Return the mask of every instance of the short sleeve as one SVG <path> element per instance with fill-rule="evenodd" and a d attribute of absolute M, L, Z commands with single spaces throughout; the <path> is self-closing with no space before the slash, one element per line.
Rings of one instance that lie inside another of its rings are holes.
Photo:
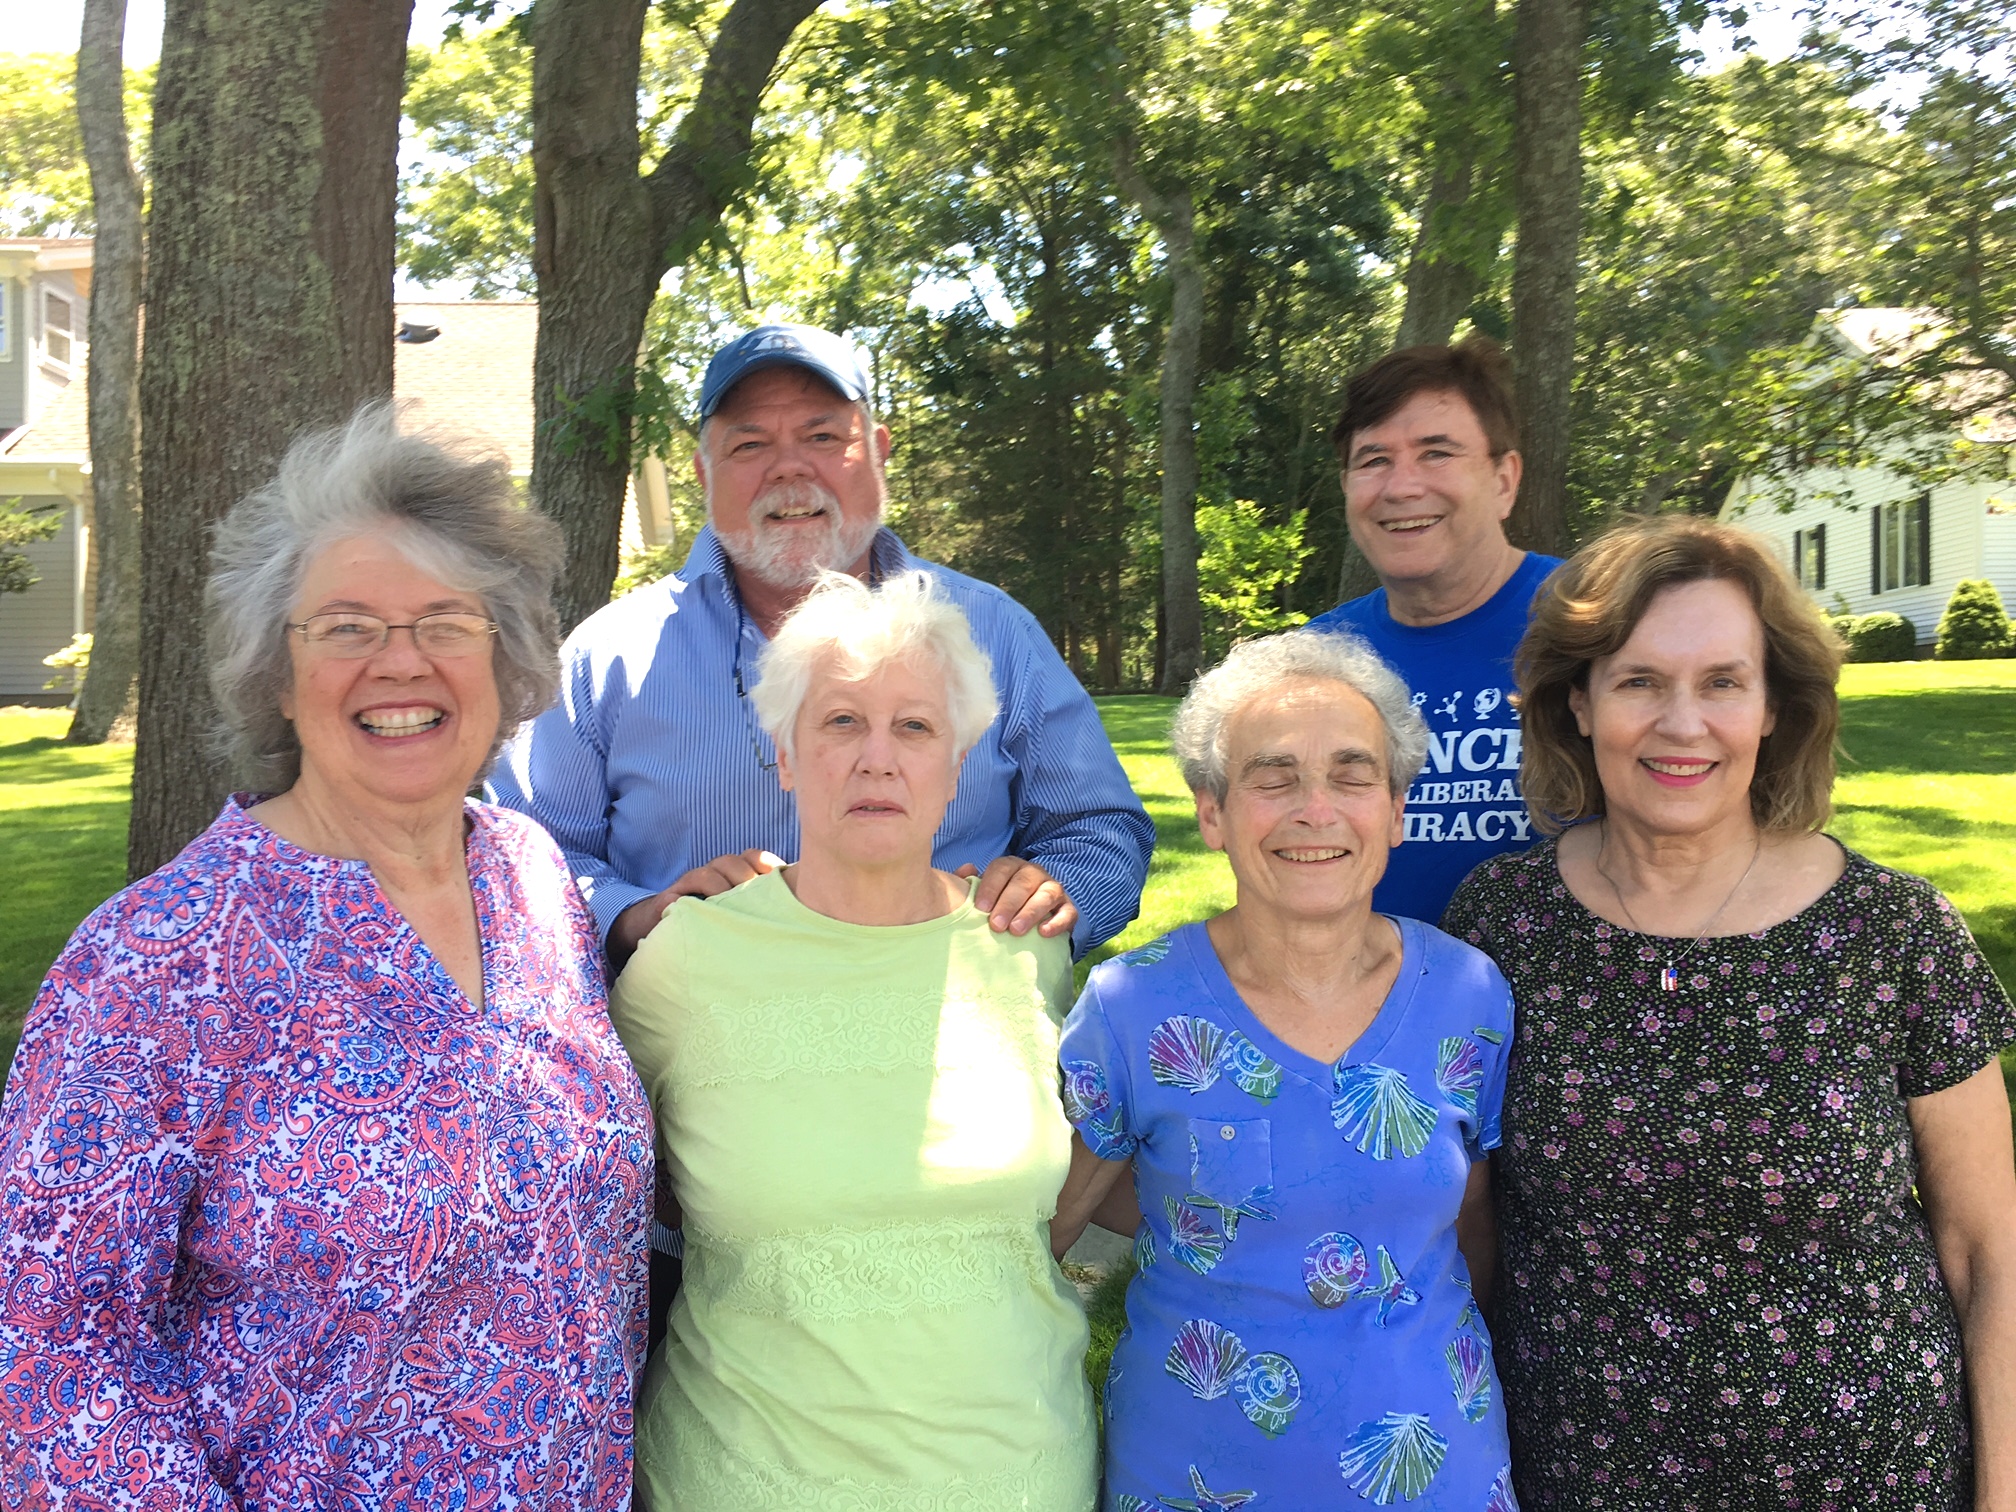
<path fill-rule="evenodd" d="M 1958 911 L 1935 888 L 1914 878 L 1892 876 L 1891 883 L 1904 891 L 1893 925 L 1898 934 L 1894 948 L 1884 947 L 1881 959 L 1893 963 L 1897 982 L 1875 984 L 1879 1000 L 1887 985 L 1894 992 L 1903 1019 L 1898 1060 L 1898 1086 L 1904 1097 L 1922 1096 L 1954 1086 L 1972 1076 L 2016 1039 L 2016 1009 Z"/>
<path fill-rule="evenodd" d="M 1494 859 L 1479 864 L 1456 889 L 1440 921 L 1442 931 L 1487 953 L 1492 953 L 1489 905 L 1500 863 Z"/>
<path fill-rule="evenodd" d="M 1091 1151 L 1104 1160 L 1121 1161 L 1131 1157 L 1140 1143 L 1131 1112 L 1131 1086 L 1127 1076 L 1124 1056 L 1100 1001 L 1096 979 L 1088 983 L 1065 1023 L 1060 1049 L 1065 1114 Z"/>
<path fill-rule="evenodd" d="M 687 933 L 701 899 L 677 899 L 633 954 L 609 993 L 610 1021 L 652 1103 L 657 1122 L 661 1159 L 668 1153 L 663 1148 L 669 1092 L 669 1079 L 675 1052 L 673 1029 L 686 988 Z"/>
<path fill-rule="evenodd" d="M 1482 1017 L 1475 1033 L 1484 1050 L 1484 1074 L 1478 1093 L 1478 1134 L 1470 1152 L 1477 1159 L 1498 1148 L 1502 1142 L 1501 1121 L 1516 1008 L 1510 986 L 1494 964 L 1488 974 L 1491 997 L 1486 999 L 1488 1014 Z"/>

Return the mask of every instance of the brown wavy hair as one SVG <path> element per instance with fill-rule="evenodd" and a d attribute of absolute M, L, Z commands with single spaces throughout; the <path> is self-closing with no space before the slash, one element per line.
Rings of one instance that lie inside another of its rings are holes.
<path fill-rule="evenodd" d="M 1550 834 L 1606 810 L 1590 741 L 1579 732 L 1569 700 L 1572 689 L 1587 687 L 1591 665 L 1624 646 L 1654 598 L 1661 590 L 1697 581 L 1724 579 L 1744 589 L 1764 628 L 1766 694 L 1777 719 L 1772 733 L 1761 741 L 1750 792 L 1753 817 L 1764 831 L 1807 832 L 1820 830 L 1830 816 L 1839 716 L 1836 684 L 1843 655 L 1839 640 L 1764 541 L 1746 531 L 1701 519 L 1664 515 L 1623 524 L 1582 548 L 1541 589 L 1515 660 L 1522 729 L 1524 796 L 1538 829 Z"/>

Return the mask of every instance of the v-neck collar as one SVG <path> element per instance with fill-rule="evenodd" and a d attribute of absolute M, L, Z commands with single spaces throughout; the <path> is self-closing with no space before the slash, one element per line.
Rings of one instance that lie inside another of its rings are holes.
<path fill-rule="evenodd" d="M 240 792 L 229 795 L 224 816 L 226 832 L 240 831 L 253 841 L 255 851 L 265 851 L 289 865 L 331 878 L 341 877 L 370 886 L 387 919 L 396 921 L 395 928 L 410 938 L 417 955 L 436 980 L 432 985 L 450 1002 L 459 1003 L 467 1016 L 479 1017 L 491 1010 L 495 900 L 490 896 L 491 850 L 495 842 L 490 818 L 480 803 L 466 797 L 462 803 L 466 824 L 464 851 L 478 936 L 483 1002 L 473 1001 L 411 923 L 386 894 L 367 861 L 316 852 L 283 837 L 248 812 L 267 795 Z"/>
<path fill-rule="evenodd" d="M 1393 1040 L 1411 1009 L 1419 981 L 1426 971 L 1418 921 L 1391 915 L 1381 915 L 1396 927 L 1402 951 L 1397 977 L 1368 1026 L 1334 1063 L 1325 1063 L 1284 1042 L 1253 1012 L 1230 979 L 1202 921 L 1180 927 L 1174 938 L 1191 955 L 1196 973 L 1219 1008 L 1236 1027 L 1284 1069 L 1328 1094 L 1333 1087 L 1338 1067 L 1372 1062 Z"/>

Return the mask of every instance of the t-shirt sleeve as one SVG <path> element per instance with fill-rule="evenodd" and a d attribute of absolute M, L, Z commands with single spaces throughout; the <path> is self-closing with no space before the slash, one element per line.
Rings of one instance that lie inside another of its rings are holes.
<path fill-rule="evenodd" d="M 1480 1000 L 1481 1017 L 1474 1033 L 1484 1052 L 1484 1076 L 1478 1092 L 1478 1133 L 1471 1150 L 1472 1158 L 1480 1158 L 1499 1147 L 1502 1141 L 1501 1120 L 1516 1010 L 1509 984 L 1494 964 L 1487 969 L 1487 990 Z"/>
<path fill-rule="evenodd" d="M 1089 1148 L 1102 1159 L 1117 1161 L 1131 1158 L 1139 1143 L 1124 1055 L 1101 1003 L 1096 976 L 1079 998 L 1065 1024 L 1060 1047 L 1063 1099 L 1067 1117 Z"/>
<path fill-rule="evenodd" d="M 1998 1052 L 2016 1040 L 2016 1010 L 1957 909 L 1933 887 L 1914 878 L 1900 878 L 1907 891 L 1891 924 L 1898 931 L 1894 949 L 1884 949 L 1884 958 L 1894 963 L 1898 981 L 1892 986 L 1903 1018 L 1897 1069 L 1899 1090 L 1906 1097 L 1923 1096 L 1959 1084 L 1996 1058 Z"/>
<path fill-rule="evenodd" d="M 1490 899 L 1496 887 L 1495 878 L 1500 862 L 1494 858 L 1479 864 L 1456 889 L 1440 920 L 1441 931 L 1492 955 Z"/>
<path fill-rule="evenodd" d="M 667 1120 L 670 1070 L 675 1049 L 671 1027 L 687 989 L 687 935 L 700 899 L 677 899 L 631 957 L 610 992 L 610 1020 L 651 1102 L 659 1134 L 661 1160 L 667 1155 L 662 1143 Z"/>

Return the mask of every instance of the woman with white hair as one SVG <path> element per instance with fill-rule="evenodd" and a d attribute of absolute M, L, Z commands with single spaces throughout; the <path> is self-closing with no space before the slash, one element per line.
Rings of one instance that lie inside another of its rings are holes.
<path fill-rule="evenodd" d="M 638 1423 L 639 1505 L 654 1509 L 973 1508 L 1087 1512 L 1096 1494 L 1096 1438 L 1081 1364 L 1088 1333 L 1077 1298 L 1051 1259 L 1047 1233 L 1071 1149 L 1055 1073 L 1059 1027 L 1072 980 L 1067 940 L 994 933 L 967 880 L 932 868 L 933 843 L 963 762 L 997 712 L 991 673 L 960 612 L 915 571 L 869 585 L 829 573 L 765 646 L 753 699 L 800 820 L 797 860 L 717 897 L 677 901 L 634 955 L 614 990 L 612 1015 L 657 1110 L 661 1158 L 684 1216 L 685 1273 L 665 1344 L 648 1371 Z"/>
<path fill-rule="evenodd" d="M 388 407 L 291 448 L 274 478 L 220 523 L 208 599 L 213 686 L 239 760 L 255 782 L 171 863 L 117 895 L 80 925 L 31 1008 L 0 1116 L 0 1503 L 35 1507 L 295 1508 L 629 1504 L 633 1373 L 641 1366 L 651 1162 L 649 1110 L 607 1019 L 599 940 L 556 846 L 533 821 L 464 798 L 507 732 L 554 697 L 558 634 L 548 597 L 560 550 L 553 526 L 518 506 L 505 463 L 402 432 Z"/>
<path fill-rule="evenodd" d="M 1482 953 L 1416 920 L 1375 915 L 1369 901 L 1402 832 L 1404 795 L 1423 763 L 1427 734 L 1402 681 L 1358 639 L 1301 630 L 1243 645 L 1197 682 L 1177 713 L 1172 739 L 1207 845 L 1227 855 L 1237 889 L 1233 908 L 1097 967 L 1066 1026 L 1062 1051 L 1067 1111 L 1079 1134 L 1053 1240 L 1067 1245 L 1131 1165 L 1141 1213 L 1127 1319 L 1107 1382 L 1106 1507 L 1116 1509 L 1334 1506 L 1365 1501 L 1474 1512 L 1512 1509 L 1506 1422 L 1471 1278 L 1489 1284 L 1491 1235 L 1486 1153 L 1495 1147 L 1512 1005 L 1504 978 Z"/>

